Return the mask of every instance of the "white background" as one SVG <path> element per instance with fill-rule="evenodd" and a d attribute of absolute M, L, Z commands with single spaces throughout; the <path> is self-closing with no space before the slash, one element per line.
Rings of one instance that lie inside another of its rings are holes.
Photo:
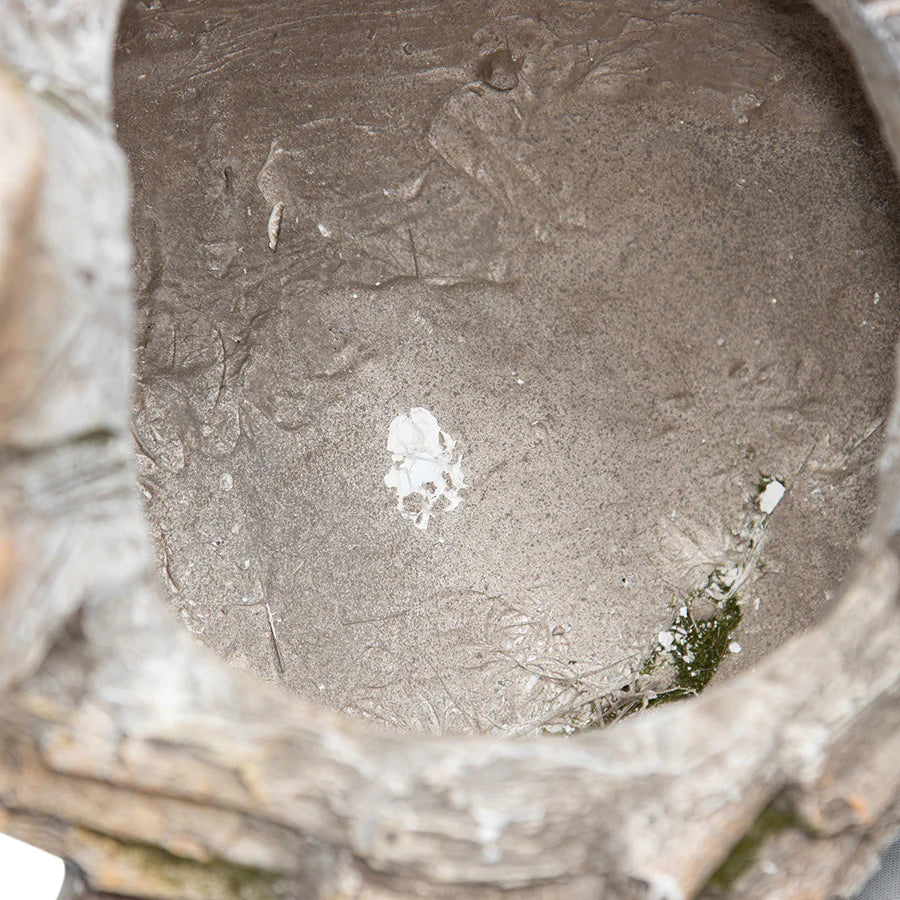
<path fill-rule="evenodd" d="M 0 833 L 0 896 L 5 900 L 56 900 L 60 891 L 64 875 L 64 864 L 61 859 L 6 835 Z"/>

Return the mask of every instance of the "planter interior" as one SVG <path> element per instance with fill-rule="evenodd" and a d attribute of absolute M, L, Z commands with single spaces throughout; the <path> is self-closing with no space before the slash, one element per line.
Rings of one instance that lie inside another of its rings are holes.
<path fill-rule="evenodd" d="M 889 161 L 846 54 L 821 18 L 803 3 L 542 4 L 257 4 L 205 1 L 127 6 L 120 26 L 115 67 L 116 126 L 132 170 L 139 322 L 134 423 L 139 475 L 171 604 L 191 631 L 225 658 L 314 702 L 403 729 L 514 733 L 584 728 L 732 675 L 821 618 L 874 508 L 874 471 L 891 391 L 898 302 L 897 193 Z M 457 509 L 435 509 L 426 531 L 402 517 L 386 484 L 388 423 L 413 407 L 427 407 L 461 450 L 465 487 Z M 760 510 L 760 492 L 775 478 L 788 490 L 770 517 Z M 270 249 L 270 214 L 284 204 L 276 250 Z"/>

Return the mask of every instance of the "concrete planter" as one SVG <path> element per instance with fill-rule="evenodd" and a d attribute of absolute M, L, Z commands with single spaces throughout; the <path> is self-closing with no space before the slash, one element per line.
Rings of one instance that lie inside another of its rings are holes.
<path fill-rule="evenodd" d="M 900 550 L 895 533 L 900 490 L 900 418 L 896 406 L 886 421 L 876 508 L 855 560 L 825 616 L 744 671 L 697 697 L 568 738 L 431 735 L 387 731 L 308 702 L 238 670 L 206 651 L 171 617 L 136 481 L 132 428 L 132 249 L 128 220 L 129 175 L 111 123 L 112 67 L 119 3 L 34 3 L 0 0 L 0 686 L 0 829 L 68 858 L 83 872 L 85 896 L 180 898 L 360 897 L 706 897 L 846 896 L 860 883 L 897 829 L 900 740 Z M 891 3 L 819 1 L 854 55 L 895 165 L 900 164 L 897 15 Z M 505 94 L 530 74 L 499 46 L 477 72 L 486 89 Z M 442 154 L 465 153 L 458 122 L 449 115 L 429 133 Z M 411 230 L 413 278 L 428 280 L 427 247 L 414 245 Z M 259 253 L 271 253 L 273 221 L 266 208 Z M 276 254 L 286 252 L 291 209 L 285 205 Z M 223 388 L 212 385 L 213 406 L 219 410 Z M 316 376 L 332 378 L 327 359 Z"/>

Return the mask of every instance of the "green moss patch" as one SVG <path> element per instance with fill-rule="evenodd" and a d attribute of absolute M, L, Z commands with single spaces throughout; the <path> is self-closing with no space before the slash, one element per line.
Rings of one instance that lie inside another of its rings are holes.
<path fill-rule="evenodd" d="M 663 695 L 649 701 L 649 705 L 679 699 L 702 692 L 717 670 L 718 666 L 728 651 L 731 635 L 741 621 L 742 614 L 738 596 L 725 594 L 725 598 L 718 602 L 716 614 L 710 618 L 698 621 L 693 617 L 690 601 L 681 606 L 667 634 L 671 636 L 671 647 L 660 646 L 656 652 L 665 652 L 675 667 L 676 676 L 670 690 Z"/>
<path fill-rule="evenodd" d="M 764 810 L 747 832 L 733 848 L 729 855 L 712 875 L 704 888 L 713 892 L 728 891 L 736 882 L 756 861 L 763 845 L 771 836 L 790 828 L 805 830 L 803 823 L 795 814 L 779 809 L 774 803 Z"/>
<path fill-rule="evenodd" d="M 672 599 L 677 611 L 669 629 L 661 633 L 658 641 L 641 666 L 633 682 L 612 695 L 592 704 L 584 719 L 574 724 L 576 728 L 607 726 L 633 713 L 649 707 L 681 700 L 701 693 L 714 675 L 723 657 L 728 653 L 732 635 L 742 619 L 740 599 L 733 589 L 734 570 L 714 569 L 703 587 L 695 590 L 685 600 Z M 650 688 L 654 676 L 659 677 L 666 666 L 671 670 L 665 689 Z M 701 618 L 694 614 L 697 607 L 706 608 L 707 614 Z M 714 615 L 708 615 L 709 604 L 714 604 Z"/>
<path fill-rule="evenodd" d="M 209 900 L 282 900 L 279 888 L 280 877 L 264 870 L 238 865 L 219 859 L 200 862 L 176 856 L 154 845 L 124 840 L 84 829 L 93 852 L 111 861 L 105 867 L 122 879 L 139 883 L 144 890 L 163 900 L 172 900 L 187 896 Z"/>

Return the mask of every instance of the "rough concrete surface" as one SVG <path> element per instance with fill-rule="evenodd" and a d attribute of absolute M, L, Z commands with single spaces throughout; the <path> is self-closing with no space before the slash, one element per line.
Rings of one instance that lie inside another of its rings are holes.
<path fill-rule="evenodd" d="M 737 576 L 743 618 L 717 678 L 749 665 L 820 617 L 849 563 L 874 501 L 874 467 L 889 399 L 898 304 L 897 193 L 890 166 L 846 55 L 821 18 L 800 2 L 288 2 L 158 1 L 126 5 L 116 57 L 116 123 L 132 168 L 139 322 L 134 427 L 141 481 L 173 607 L 191 631 L 229 660 L 321 704 L 404 729 L 528 733 L 549 724 L 590 722 L 590 703 L 630 683 L 685 599 L 719 569 Z M 425 532 L 401 516 L 385 483 L 389 422 L 416 406 L 426 407 L 460 446 L 467 489 L 457 510 L 435 512 Z M 783 480 L 788 493 L 767 520 L 755 505 L 764 478 Z M 279 203 L 284 207 L 274 252 L 269 218 Z"/>

